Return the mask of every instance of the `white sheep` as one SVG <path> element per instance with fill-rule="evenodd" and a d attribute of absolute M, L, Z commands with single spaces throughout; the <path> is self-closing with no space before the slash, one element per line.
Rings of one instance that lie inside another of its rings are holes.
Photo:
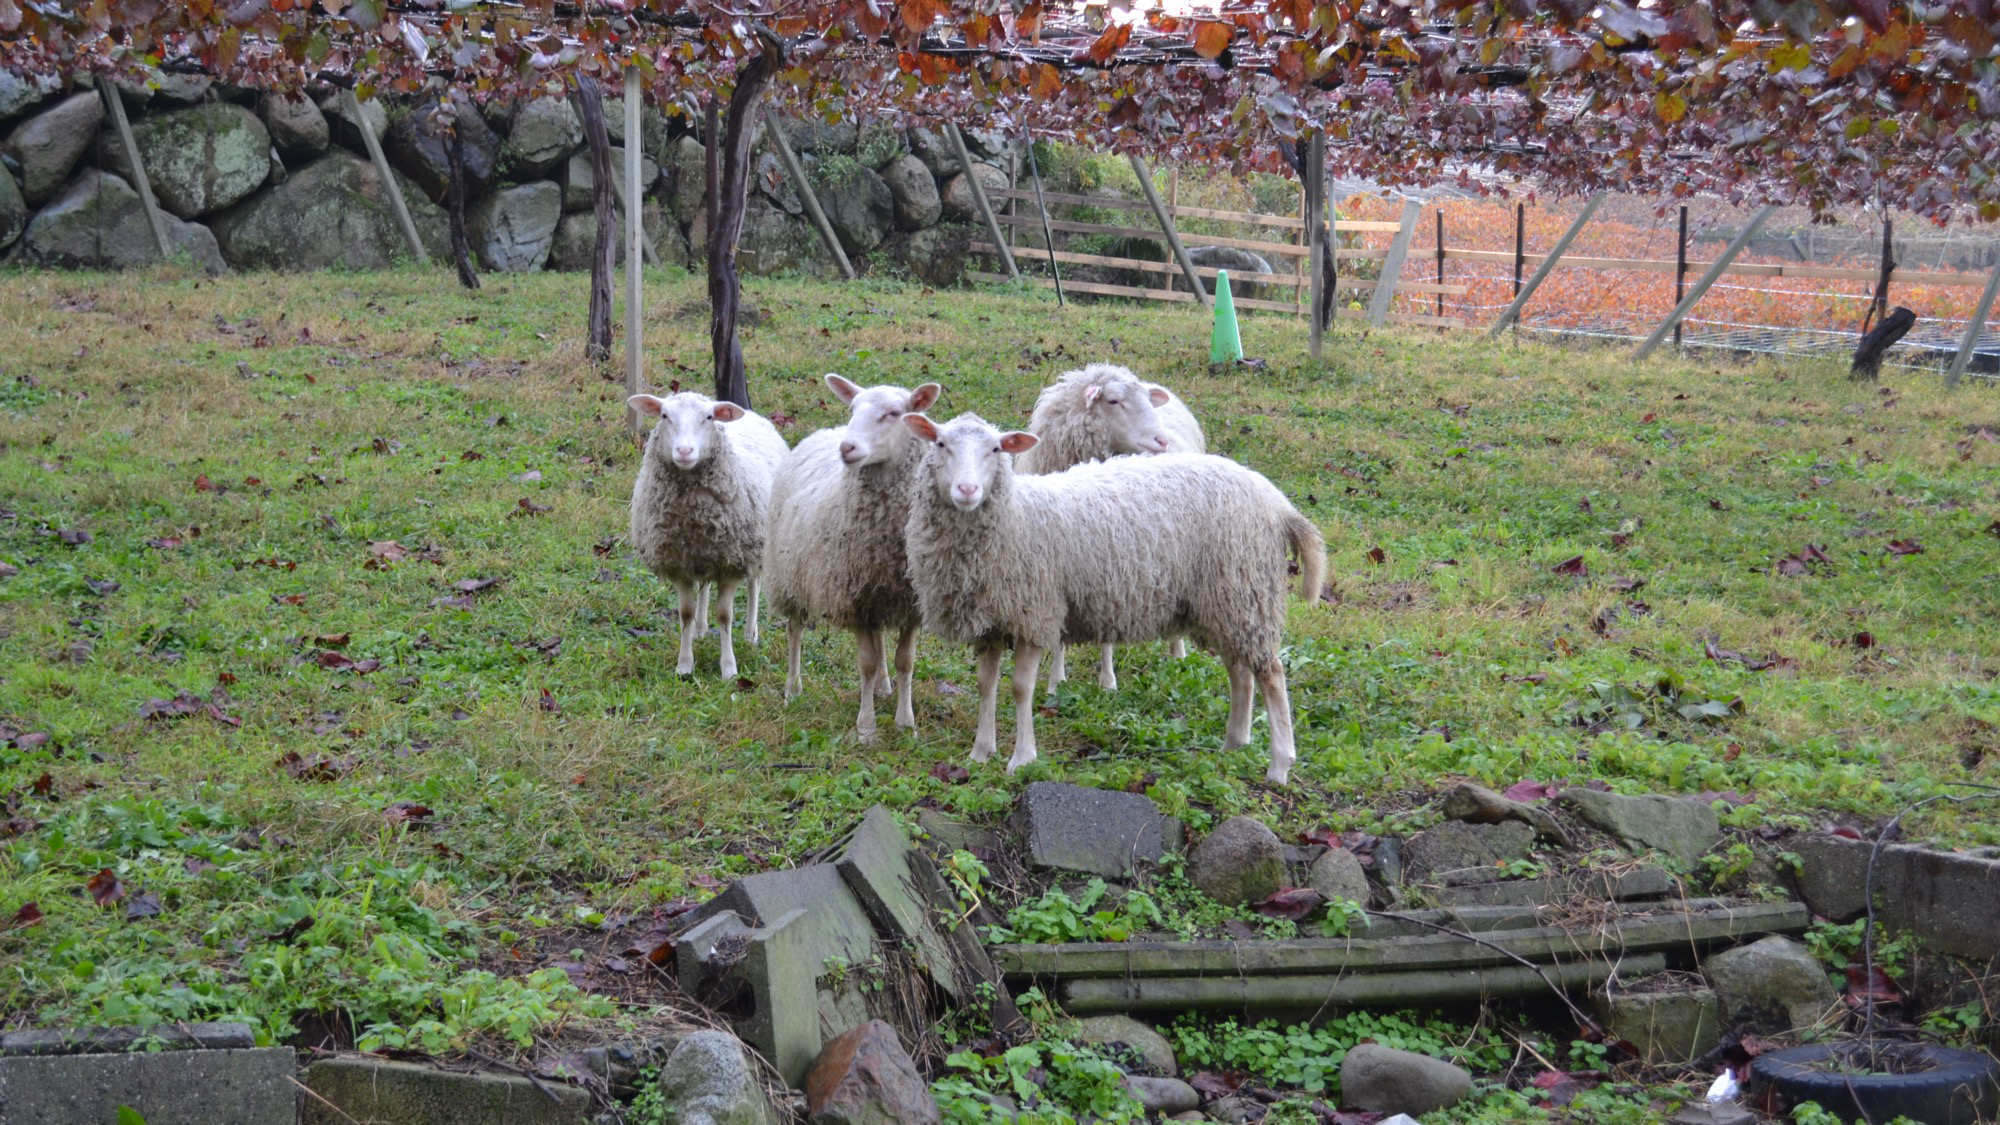
<path fill-rule="evenodd" d="M 738 672 L 731 631 L 736 587 L 748 578 L 750 611 L 743 638 L 752 645 L 758 641 L 759 575 L 764 550 L 768 505 L 774 473 L 787 451 L 787 444 L 768 420 L 737 405 L 685 391 L 664 399 L 643 393 L 627 399 L 635 411 L 661 419 L 646 442 L 632 496 L 630 516 L 631 539 L 638 556 L 657 576 L 676 586 L 681 629 L 676 673 L 688 676 L 694 669 L 694 638 L 705 630 L 707 582 L 716 583 L 721 640 L 720 674 L 727 679 Z"/>
<path fill-rule="evenodd" d="M 905 570 L 903 537 L 910 484 L 924 447 L 904 425 L 903 418 L 934 403 L 942 388 L 929 382 L 912 391 L 893 386 L 862 387 L 829 372 L 825 384 L 851 408 L 846 426 L 820 430 L 801 441 L 781 464 L 773 492 L 763 574 L 774 607 L 788 619 L 788 654 L 784 696 L 790 700 L 801 690 L 801 646 L 806 626 L 823 622 L 855 633 L 860 677 L 857 735 L 866 743 L 876 737 L 874 696 L 887 693 L 884 654 L 888 631 L 897 630 L 895 726 L 915 729 L 911 697 L 915 634 L 920 620 Z"/>
<path fill-rule="evenodd" d="M 1038 475 L 1061 471 L 1082 463 L 1120 455 L 1177 452 L 1205 453 L 1205 437 L 1200 425 L 1184 402 L 1163 386 L 1142 380 L 1127 367 L 1106 363 L 1095 363 L 1064 374 L 1039 394 L 1028 427 L 1041 441 L 1015 459 L 1015 472 Z M 1106 690 L 1117 689 L 1113 646 L 1105 645 L 1100 653 L 1099 684 Z M 1051 692 L 1066 678 L 1065 647 L 1059 646 L 1050 654 L 1048 687 Z M 1185 639 L 1174 637 L 1171 655 L 1177 659 L 1186 657 Z"/>
<path fill-rule="evenodd" d="M 1287 553 L 1299 560 L 1301 596 L 1316 597 L 1324 571 L 1324 545 L 1320 532 L 1262 475 L 1220 456 L 1185 454 L 1116 458 L 1042 476 L 1016 475 L 1011 458 L 1035 447 L 1036 434 L 1002 433 L 975 415 L 963 415 L 941 427 L 919 413 L 904 420 L 930 447 L 911 493 L 906 539 L 909 572 L 926 629 L 975 647 L 981 707 L 972 757 L 984 762 L 995 748 L 995 699 L 1000 649 L 1012 646 L 1016 731 L 1010 772 L 1036 759 L 1033 694 L 1040 654 L 1064 642 L 1127 643 L 1185 634 L 1221 657 L 1231 681 L 1225 747 L 1241 747 L 1250 741 L 1252 682 L 1261 688 L 1271 735 L 1270 782 L 1284 785 L 1296 756 L 1285 674 L 1277 652 L 1286 611 Z"/>

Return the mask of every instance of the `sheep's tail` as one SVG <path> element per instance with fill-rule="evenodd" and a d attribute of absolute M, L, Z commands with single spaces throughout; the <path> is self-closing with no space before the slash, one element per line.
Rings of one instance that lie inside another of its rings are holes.
<path fill-rule="evenodd" d="M 1318 528 L 1294 509 L 1285 515 L 1283 529 L 1291 551 L 1296 557 L 1300 571 L 1300 597 L 1309 602 L 1315 602 L 1320 598 L 1325 570 L 1325 551 L 1323 538 Z"/>

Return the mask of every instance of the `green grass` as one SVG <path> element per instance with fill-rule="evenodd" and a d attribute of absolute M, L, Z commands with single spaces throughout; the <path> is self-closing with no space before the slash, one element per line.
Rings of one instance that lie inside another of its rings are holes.
<path fill-rule="evenodd" d="M 864 750 L 851 741 L 852 644 L 830 633 L 809 640 L 806 695 L 781 702 L 782 629 L 740 652 L 742 682 L 719 682 L 710 638 L 692 683 L 674 677 L 670 597 L 621 542 L 635 452 L 621 431 L 622 391 L 581 360 L 582 277 L 497 277 L 468 294 L 437 273 L 196 276 L 0 274 L 0 559 L 19 571 L 0 580 L 0 720 L 25 737 L 0 752 L 0 1005 L 9 1025 L 245 1016 L 274 1040 L 337 1008 L 379 1037 L 440 1049 L 622 1019 L 535 968 L 591 957 L 594 927 L 824 847 L 874 801 L 993 814 L 1034 778 L 1139 787 L 1195 823 L 1246 810 L 1280 827 L 1395 827 L 1444 779 L 1601 778 L 1628 790 L 1738 790 L 1765 810 L 1738 823 L 1881 815 L 1957 780 L 1992 779 L 2000 712 L 1996 514 L 2000 409 L 1991 392 L 1898 375 L 1884 394 L 1829 366 L 1668 361 L 1411 332 L 1336 332 L 1317 366 L 1294 319 L 1247 317 L 1244 343 L 1269 369 L 1210 374 L 1200 312 L 1156 307 L 1057 308 L 1040 295 L 936 293 L 894 284 L 749 281 L 748 298 L 769 316 L 743 335 L 757 407 L 793 417 L 792 438 L 837 417 L 819 374 L 947 386 L 939 413 L 1022 420 L 1042 383 L 1073 364 L 1114 357 L 1177 387 L 1206 421 L 1215 449 L 1265 471 L 1327 532 L 1334 605 L 1294 605 L 1288 643 L 1301 758 L 1289 790 L 1262 784 L 1263 742 L 1221 753 L 1226 678 L 1210 658 L 1171 662 L 1160 645 L 1126 651 L 1118 694 L 1073 681 L 1041 724 L 1043 761 L 1012 779 L 991 763 L 954 786 L 930 769 L 965 761 L 973 724 L 970 655 L 927 640 L 917 665 L 919 733 Z M 706 307 L 698 277 L 649 277 L 648 375 L 706 386 Z M 1573 720 L 1616 684 L 1643 690 L 1666 676 L 1690 699 L 1742 700 L 1722 719 L 1639 705 L 1640 729 L 1595 735 Z M 1991 813 L 1945 804 L 1918 817 L 1914 831 L 1954 841 L 2000 842 Z M 1774 562 L 1814 543 L 1832 559 L 1803 577 L 1774 574 Z M 1703 643 L 1788 664 L 1762 672 L 1705 656 Z M 211 714 L 143 716 L 179 692 L 215 706 Z M 127 893 L 99 907 L 84 885 L 105 868 Z M 394 540 L 410 557 L 371 568 L 371 544 Z M 433 812 L 398 824 L 384 813 L 399 801 Z M 1918 540 L 1923 554 L 1885 554 L 1890 539 Z M 27 901 L 46 918 L 8 928 Z M 1588 578 L 1551 570 L 1580 554 Z"/>

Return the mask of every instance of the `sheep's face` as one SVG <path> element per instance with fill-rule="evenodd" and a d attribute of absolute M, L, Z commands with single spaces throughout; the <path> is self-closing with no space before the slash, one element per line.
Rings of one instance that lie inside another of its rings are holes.
<path fill-rule="evenodd" d="M 733 403 L 719 402 L 693 392 L 681 392 L 664 399 L 648 395 L 637 395 L 628 400 L 635 409 L 660 419 L 648 441 L 654 453 L 680 470 L 691 470 L 713 458 L 721 442 L 720 423 L 741 418 L 745 412 Z"/>
<path fill-rule="evenodd" d="M 924 410 L 936 400 L 942 388 L 936 383 L 927 383 L 912 391 L 893 386 L 861 387 L 835 374 L 825 376 L 829 388 L 850 406 L 850 418 L 842 432 L 838 448 L 842 461 L 852 468 L 888 461 L 898 455 L 912 439 L 903 424 L 904 417 Z"/>
<path fill-rule="evenodd" d="M 1163 387 L 1143 382 L 1128 372 L 1120 372 L 1088 387 L 1084 391 L 1085 406 L 1100 422 L 1107 436 L 1110 452 L 1114 454 L 1184 452 L 1192 450 L 1177 449 L 1175 441 L 1163 425 L 1157 408 L 1167 404 L 1172 398 Z"/>
<path fill-rule="evenodd" d="M 932 485 L 943 499 L 961 512 L 975 511 L 987 500 L 1003 472 L 1011 472 L 1012 456 L 1032 448 L 1039 440 L 1034 434 L 1023 431 L 1002 433 L 975 414 L 964 414 L 941 427 L 922 414 L 909 415 L 904 422 L 914 436 L 932 443 L 925 465 Z"/>

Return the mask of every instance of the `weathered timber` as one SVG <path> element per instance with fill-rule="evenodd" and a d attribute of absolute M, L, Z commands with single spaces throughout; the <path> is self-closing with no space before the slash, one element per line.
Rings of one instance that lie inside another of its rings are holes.
<path fill-rule="evenodd" d="M 1614 974 L 1630 979 L 1665 970 L 1666 955 L 1648 952 L 1616 960 L 1581 961 L 1547 968 L 1540 972 L 1517 965 L 1372 974 L 1293 975 L 1249 977 L 1086 978 L 1067 982 L 1060 993 L 1064 1009 L 1077 1016 L 1106 1012 L 1180 1011 L 1192 1008 L 1334 1008 L 1387 1005 L 1402 1007 L 1477 1001 L 1484 998 L 1544 994 L 1551 983 L 1566 990 L 1598 985 Z"/>
<path fill-rule="evenodd" d="M 1507 954 L 1446 933 L 1280 941 L 1261 940 L 1133 941 L 1050 945 L 1018 944 L 995 946 L 994 959 L 1009 978 L 1147 977 L 1202 974 L 1243 977 L 1327 973 L 1366 973 L 1461 969 L 1510 962 Z M 1481 932 L 1481 938 L 1527 960 L 1542 962 L 1595 955 L 1687 949 L 1755 934 L 1803 932 L 1810 913 L 1799 903 L 1761 903 L 1623 916 L 1596 928 L 1547 926 Z"/>

